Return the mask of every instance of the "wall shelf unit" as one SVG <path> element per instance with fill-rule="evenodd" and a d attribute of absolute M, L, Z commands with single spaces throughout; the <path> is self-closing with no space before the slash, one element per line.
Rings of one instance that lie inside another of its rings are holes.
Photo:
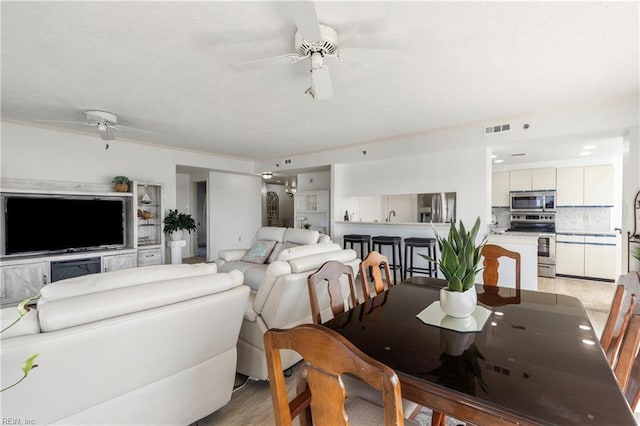
<path fill-rule="evenodd" d="M 132 213 L 134 225 L 133 228 L 133 246 L 138 249 L 138 264 L 141 265 L 163 264 L 164 251 L 163 214 L 164 216 L 163 201 L 163 184 L 133 181 L 131 184 L 131 189 L 133 193 Z"/>
<path fill-rule="evenodd" d="M 295 195 L 295 207 L 294 211 L 295 223 L 295 228 L 304 228 L 304 224 L 307 223 L 310 225 L 310 229 L 317 230 L 322 233 L 329 234 L 329 190 L 318 190 L 316 191 L 298 191 Z"/>

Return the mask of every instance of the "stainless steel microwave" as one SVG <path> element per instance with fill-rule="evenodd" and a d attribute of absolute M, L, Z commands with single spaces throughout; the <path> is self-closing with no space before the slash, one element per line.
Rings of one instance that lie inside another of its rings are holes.
<path fill-rule="evenodd" d="M 555 191 L 518 191 L 510 193 L 510 210 L 513 212 L 556 212 L 556 195 Z"/>

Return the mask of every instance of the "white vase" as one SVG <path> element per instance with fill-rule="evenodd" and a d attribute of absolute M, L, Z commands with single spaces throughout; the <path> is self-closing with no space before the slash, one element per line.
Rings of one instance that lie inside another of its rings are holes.
<path fill-rule="evenodd" d="M 469 290 L 462 292 L 449 291 L 446 287 L 440 290 L 440 307 L 444 313 L 456 318 L 465 318 L 470 316 L 473 312 L 477 304 L 477 294 L 474 286 L 469 289 Z"/>
<path fill-rule="evenodd" d="M 170 239 L 170 240 L 174 241 L 183 240 L 183 233 L 184 231 L 182 229 L 171 232 L 169 235 Z"/>

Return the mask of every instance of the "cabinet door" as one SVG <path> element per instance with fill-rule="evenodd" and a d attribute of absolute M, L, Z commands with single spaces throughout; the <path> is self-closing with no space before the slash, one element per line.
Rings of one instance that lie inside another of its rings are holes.
<path fill-rule="evenodd" d="M 321 193 L 317 194 L 317 211 L 320 212 L 324 212 L 328 211 L 328 194 L 324 193 Z"/>
<path fill-rule="evenodd" d="M 584 276 L 584 267 L 585 263 L 584 254 L 584 237 L 580 236 L 563 236 L 562 240 L 558 235 L 558 240 L 556 244 L 556 273 L 560 274 L 578 276 Z"/>
<path fill-rule="evenodd" d="M 137 266 L 139 267 L 143 266 L 158 265 L 162 265 L 162 249 L 158 248 L 139 250 L 137 256 Z"/>
<path fill-rule="evenodd" d="M 585 242 L 585 276 L 588 277 L 614 280 L 616 277 L 616 255 L 617 249 L 615 237 L 586 237 Z"/>
<path fill-rule="evenodd" d="M 137 265 L 137 253 L 128 253 L 130 254 L 111 255 L 102 257 L 103 272 L 109 272 L 126 269 L 135 268 Z"/>
<path fill-rule="evenodd" d="M 7 266 L 0 267 L 1 274 L 0 287 L 0 296 L 2 304 L 9 303 L 19 302 L 29 297 L 37 295 L 42 287 L 50 282 L 49 269 L 49 262 L 39 262 L 35 263 Z"/>
<path fill-rule="evenodd" d="M 584 167 L 584 205 L 593 206 L 613 206 L 613 193 L 614 185 L 613 166 L 609 165 L 602 165 L 600 166 L 592 166 Z"/>
<path fill-rule="evenodd" d="M 532 182 L 531 187 L 532 190 L 551 190 L 556 189 L 556 168 L 541 168 L 539 169 L 532 169 L 531 182 Z"/>
<path fill-rule="evenodd" d="M 532 188 L 532 173 L 530 169 L 525 170 L 514 170 L 510 171 L 510 191 L 531 190 Z"/>
<path fill-rule="evenodd" d="M 557 183 L 556 206 L 579 206 L 584 205 L 583 189 L 584 187 L 584 167 L 566 167 L 566 168 L 557 168 Z"/>
<path fill-rule="evenodd" d="M 509 172 L 494 172 L 492 175 L 492 207 L 509 207 L 510 203 L 509 191 L 510 185 L 510 179 Z"/>

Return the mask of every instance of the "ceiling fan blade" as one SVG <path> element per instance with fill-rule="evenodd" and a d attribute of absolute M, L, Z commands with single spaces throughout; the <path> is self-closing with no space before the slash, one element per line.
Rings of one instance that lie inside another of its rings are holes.
<path fill-rule="evenodd" d="M 100 135 L 102 139 L 106 141 L 115 139 L 112 133 L 111 134 L 111 130 L 108 126 L 105 131 L 100 131 Z"/>
<path fill-rule="evenodd" d="M 333 92 L 331 80 L 328 68 L 326 67 L 322 67 L 311 71 L 312 87 L 313 94 L 315 99 L 322 100 L 327 99 L 333 96 Z"/>
<path fill-rule="evenodd" d="M 82 122 L 76 121 L 72 121 L 52 120 L 34 120 L 32 121 L 39 122 L 56 123 L 69 124 L 88 125 L 95 125 L 92 123 Z"/>
<path fill-rule="evenodd" d="M 307 1 L 294 1 L 285 3 L 289 15 L 295 22 L 299 32 L 303 39 L 313 42 L 318 41 L 322 38 L 315 6 L 313 2 Z"/>
<path fill-rule="evenodd" d="M 110 130 L 123 131 L 123 130 L 128 131 L 143 133 L 155 134 L 157 133 L 156 131 L 146 130 L 142 129 L 118 124 L 118 125 L 111 127 L 109 127 Z"/>
<path fill-rule="evenodd" d="M 355 62 L 368 61 L 380 54 L 391 55 L 398 55 L 398 57 L 406 52 L 407 48 L 397 48 L 393 47 L 385 48 L 371 48 L 348 47 L 339 49 L 333 55 L 325 55 L 325 57 L 331 57 L 341 61 Z"/>
<path fill-rule="evenodd" d="M 242 63 L 231 66 L 234 70 L 239 72 L 244 71 L 259 69 L 271 66 L 284 65 L 294 63 L 306 58 L 305 56 L 301 56 L 294 54 L 288 54 L 284 55 L 266 58 L 261 59 Z"/>

